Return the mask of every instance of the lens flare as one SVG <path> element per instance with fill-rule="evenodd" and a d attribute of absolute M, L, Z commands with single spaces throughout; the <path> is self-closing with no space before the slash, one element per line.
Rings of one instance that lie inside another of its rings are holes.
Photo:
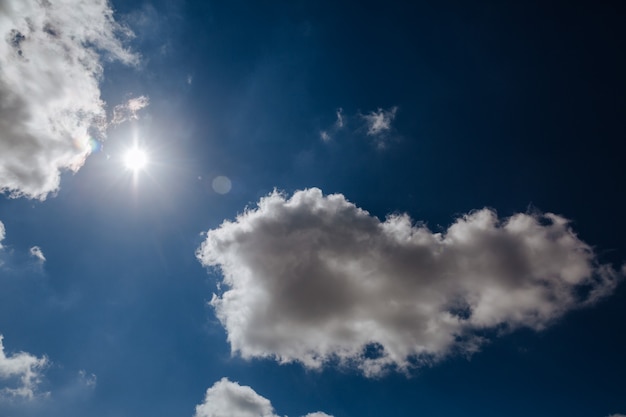
<path fill-rule="evenodd" d="M 124 164 L 127 169 L 136 172 L 142 169 L 147 165 L 148 161 L 148 157 L 145 151 L 138 148 L 134 148 L 127 151 L 124 157 Z"/>

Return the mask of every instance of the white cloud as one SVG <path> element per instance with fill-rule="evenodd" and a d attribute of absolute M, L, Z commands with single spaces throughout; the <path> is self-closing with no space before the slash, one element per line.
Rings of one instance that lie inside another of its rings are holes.
<path fill-rule="evenodd" d="M 280 417 L 275 414 L 270 401 L 256 393 L 250 386 L 242 386 L 235 382 L 231 382 L 227 378 L 223 378 L 206 391 L 204 402 L 196 407 L 195 417 Z M 323 413 L 318 412 L 308 414 L 304 417 L 333 417 Z"/>
<path fill-rule="evenodd" d="M 4 225 L 1 220 L 0 223 L 0 249 L 4 248 L 3 247 L 2 242 L 6 236 L 6 230 Z"/>
<path fill-rule="evenodd" d="M 80 370 L 78 374 L 79 379 L 80 383 L 87 387 L 95 387 L 97 383 L 97 377 L 94 373 L 89 374 L 84 370 Z"/>
<path fill-rule="evenodd" d="M 340 129 L 344 127 L 344 121 L 343 110 L 342 108 L 338 108 L 336 111 L 336 115 L 337 119 L 335 123 L 335 127 L 336 129 Z"/>
<path fill-rule="evenodd" d="M 138 112 L 149 105 L 149 101 L 148 97 L 144 96 L 141 96 L 129 99 L 126 103 L 115 106 L 111 123 L 116 125 L 127 121 L 134 120 L 138 120 Z"/>
<path fill-rule="evenodd" d="M 367 134 L 371 136 L 379 136 L 389 131 L 390 131 L 392 122 L 395 118 L 397 110 L 397 107 L 394 106 L 388 110 L 384 110 L 380 108 L 376 111 L 373 111 L 367 114 L 362 116 L 366 123 L 367 130 Z"/>
<path fill-rule="evenodd" d="M 29 251 L 31 256 L 37 259 L 40 263 L 45 263 L 46 259 L 40 247 L 36 246 L 32 246 Z"/>
<path fill-rule="evenodd" d="M 21 352 L 8 356 L 4 353 L 3 336 L 0 334 L 0 381 L 4 381 L 9 383 L 13 386 L 1 388 L 0 392 L 13 397 L 34 398 L 36 387 L 40 380 L 40 371 L 49 363 L 45 357 L 39 358 L 30 354 L 25 352 Z"/>
<path fill-rule="evenodd" d="M 334 124 L 327 129 L 320 131 L 320 137 L 323 142 L 329 142 L 337 133 L 345 128 L 349 119 L 357 118 L 358 122 L 353 124 L 355 128 L 352 133 L 365 131 L 366 135 L 372 137 L 376 146 L 381 150 L 386 147 L 390 139 L 393 139 L 393 130 L 392 123 L 396 116 L 399 107 L 395 106 L 386 110 L 379 108 L 366 114 L 357 113 L 356 115 L 350 116 L 344 115 L 342 107 L 336 110 L 336 120 Z"/>
<path fill-rule="evenodd" d="M 613 414 L 611 415 L 607 416 L 609 417 L 626 417 L 626 415 L 622 414 Z"/>
<path fill-rule="evenodd" d="M 60 172 L 64 170 L 77 171 L 91 152 L 92 134 L 103 134 L 106 118 L 99 88 L 99 81 L 102 74 L 101 55 L 130 64 L 135 64 L 138 58 L 123 47 L 121 38 L 130 36 L 130 32 L 114 22 L 112 9 L 106 0 L 4 0 L 0 4 L 0 89 L 0 192 L 6 192 L 13 197 L 23 196 L 42 199 L 59 188 Z"/>
<path fill-rule="evenodd" d="M 324 196 L 318 188 L 296 192 L 291 198 L 275 192 L 260 200 L 257 208 L 247 210 L 234 221 L 225 221 L 219 228 L 209 231 L 196 255 L 203 265 L 219 267 L 223 275 L 223 292 L 210 301 L 227 332 L 232 351 L 245 358 L 268 357 L 283 363 L 297 361 L 313 369 L 330 362 L 358 366 L 366 375 L 375 375 L 390 367 L 406 371 L 425 362 L 433 362 L 453 353 L 474 353 L 487 340 L 486 331 L 528 327 L 540 331 L 569 310 L 592 303 L 613 290 L 621 276 L 609 266 L 598 265 L 591 248 L 577 237 L 564 218 L 553 214 L 517 214 L 502 220 L 490 209 L 478 210 L 457 219 L 445 233 L 433 233 L 424 225 L 413 225 L 408 215 L 391 215 L 383 222 L 348 201 L 340 194 Z"/>
<path fill-rule="evenodd" d="M 320 131 L 320 137 L 323 142 L 329 142 L 337 132 L 344 128 L 345 124 L 343 112 L 343 108 L 338 108 L 336 111 L 336 121 L 329 129 Z"/>

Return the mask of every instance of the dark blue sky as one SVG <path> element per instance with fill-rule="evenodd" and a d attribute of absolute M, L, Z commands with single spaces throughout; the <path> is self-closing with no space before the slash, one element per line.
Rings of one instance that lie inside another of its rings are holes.
<path fill-rule="evenodd" d="M 532 416 L 604 417 L 626 412 L 626 291 L 622 282 L 595 303 L 555 304 L 561 309 L 538 327 L 509 319 L 462 333 L 483 336 L 486 342 L 473 354 L 445 347 L 445 356 L 404 373 L 394 368 L 369 378 L 357 366 L 330 360 L 319 369 L 309 369 L 298 360 L 284 365 L 268 357 L 246 359 L 231 351 L 233 331 L 209 304 L 213 293 L 225 296 L 224 269 L 202 266 L 195 252 L 225 220 L 244 223 L 245 208 L 254 211 L 258 201 L 277 188 L 288 198 L 299 190 L 317 187 L 326 195 L 338 193 L 382 222 L 387 215 L 407 213 L 416 224 L 425 223 L 432 232 L 444 233 L 462 215 L 488 206 L 504 219 L 517 213 L 554 212 L 570 220 L 577 237 L 593 249 L 592 276 L 605 264 L 618 271 L 625 262 L 626 210 L 624 157 L 626 132 L 626 9 L 618 2 L 433 2 L 185 1 L 112 1 L 115 20 L 136 33 L 123 44 L 142 56 L 134 67 L 112 60 L 101 46 L 103 74 L 96 78 L 110 120 L 115 105 L 137 96 L 149 97 L 150 104 L 133 120 L 107 127 L 107 138 L 75 174 L 61 168 L 60 189 L 52 194 L 29 193 L 31 182 L 11 182 L 11 168 L 20 160 L 12 101 L 2 99 L 0 166 L 0 219 L 7 232 L 0 238 L 0 329 L 7 358 L 20 352 L 48 360 L 30 398 L 6 393 L 20 384 L 18 375 L 4 375 L 0 360 L 0 416 L 193 416 L 207 389 L 224 376 L 270 400 L 277 415 L 302 416 L 319 410 L 333 416 L 445 417 Z M 132 174 L 121 165 L 123 153 L 134 141 L 147 150 L 150 160 L 145 170 Z M 8 62 L 0 67 L 0 89 L 5 98 L 18 89 L 12 87 Z M 229 178 L 232 187 L 222 194 L 211 186 L 218 175 Z M 290 258 L 309 255 L 286 243 L 282 271 Z M 572 287 L 581 298 L 596 285 L 592 282 Z M 16 39 L 2 22 L 3 38 L 15 48 Z M 28 254 L 34 245 L 42 249 L 45 263 Z M 243 264 L 252 258 L 231 252 L 223 254 Z M 0 7 L 0 16 L 20 15 L 18 11 Z M 319 290 L 330 297 L 341 290 L 327 287 Z M 374 115 L 386 125 L 373 132 Z M 285 220 L 277 239 L 293 226 Z M 268 259 L 268 248 L 259 249 L 258 259 Z M 277 314 L 287 315 L 297 310 L 276 308 Z M 297 331 L 310 328 L 306 316 Z M 44 137 L 36 149 L 50 146 Z M 25 196 L 8 198 L 16 190 Z M 308 269 L 302 276 L 317 276 Z"/>

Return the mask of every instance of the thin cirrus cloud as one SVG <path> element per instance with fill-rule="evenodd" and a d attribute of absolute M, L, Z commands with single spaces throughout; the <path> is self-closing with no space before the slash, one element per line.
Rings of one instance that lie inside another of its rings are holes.
<path fill-rule="evenodd" d="M 77 171 L 92 150 L 93 143 L 92 134 L 102 134 L 106 124 L 104 104 L 100 97 L 99 81 L 103 72 L 101 56 L 131 65 L 138 63 L 138 57 L 123 47 L 123 40 L 133 34 L 114 20 L 112 10 L 107 0 L 66 0 L 53 2 L 33 0 L 5 0 L 0 5 L 0 33 L 2 37 L 0 44 L 0 132 L 0 192 L 8 193 L 12 197 L 24 197 L 42 199 L 59 188 L 60 173 L 65 170 Z"/>
<path fill-rule="evenodd" d="M 49 363 L 46 357 L 37 357 L 25 352 L 20 352 L 7 356 L 4 350 L 3 340 L 3 336 L 0 334 L 0 393 L 4 396 L 32 399 L 35 395 L 37 386 L 40 381 L 42 369 Z"/>
<path fill-rule="evenodd" d="M 323 142 L 329 142 L 338 131 L 344 128 L 345 124 L 343 112 L 343 108 L 338 108 L 336 111 L 336 120 L 334 124 L 330 128 L 326 130 L 322 130 L 320 133 L 320 137 Z"/>
<path fill-rule="evenodd" d="M 204 401 L 196 407 L 196 411 L 194 417 L 280 417 L 274 413 L 274 409 L 270 401 L 255 392 L 251 387 L 239 385 L 237 382 L 232 382 L 226 378 L 223 378 L 207 390 Z M 308 413 L 305 417 L 333 417 L 322 412 Z"/>
<path fill-rule="evenodd" d="M 223 277 L 221 294 L 214 294 L 210 303 L 226 331 L 232 352 L 246 358 L 273 358 L 282 363 L 299 362 L 309 368 L 318 368 L 329 363 L 356 366 L 367 376 L 374 376 L 391 369 L 407 372 L 425 363 L 433 363 L 451 354 L 470 354 L 478 351 L 494 332 L 525 327 L 537 330 L 544 329 L 570 310 L 591 304 L 612 292 L 623 273 L 598 263 L 591 247 L 579 239 L 563 217 L 553 214 L 517 214 L 502 220 L 490 209 L 477 210 L 459 218 L 443 233 L 433 233 L 424 225 L 415 225 L 406 214 L 388 216 L 383 222 L 346 200 L 342 194 L 324 195 L 314 188 L 295 192 L 290 199 L 276 191 L 261 199 L 256 207 L 208 232 L 196 254 L 202 265 L 219 268 Z"/>
<path fill-rule="evenodd" d="M 140 96 L 138 97 L 130 98 L 126 103 L 120 104 L 114 107 L 113 114 L 111 121 L 111 124 L 116 125 L 123 123 L 127 121 L 135 120 L 139 119 L 138 112 L 143 109 L 149 105 L 149 98 L 145 96 Z"/>
<path fill-rule="evenodd" d="M 394 130 L 392 124 L 396 116 L 398 109 L 397 105 L 387 109 L 378 108 L 376 111 L 371 111 L 365 114 L 359 113 L 351 118 L 353 119 L 354 132 L 365 132 L 366 136 L 372 138 L 376 147 L 382 149 L 386 147 L 391 137 Z M 332 126 L 327 129 L 320 131 L 320 137 L 323 142 L 328 142 L 332 140 L 338 132 L 347 127 L 347 122 L 348 116 L 345 115 L 342 108 L 338 108 L 336 112 L 336 121 Z"/>

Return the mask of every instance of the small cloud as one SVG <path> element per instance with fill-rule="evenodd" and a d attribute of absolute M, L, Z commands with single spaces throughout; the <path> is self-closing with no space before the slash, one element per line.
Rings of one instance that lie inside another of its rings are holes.
<path fill-rule="evenodd" d="M 6 230 L 4 225 L 0 220 L 0 249 L 4 248 L 3 247 L 2 242 L 6 236 Z"/>
<path fill-rule="evenodd" d="M 338 108 L 336 111 L 336 115 L 337 119 L 335 123 L 335 127 L 338 129 L 340 129 L 344 127 L 344 123 L 343 110 L 342 108 Z"/>
<path fill-rule="evenodd" d="M 94 373 L 89 374 L 88 375 L 86 371 L 80 369 L 79 374 L 79 379 L 85 387 L 95 387 L 97 383 L 97 377 Z"/>
<path fill-rule="evenodd" d="M 194 417 L 222 417 L 226 416 L 245 417 L 280 417 L 274 413 L 274 409 L 270 401 L 255 392 L 251 387 L 239 385 L 237 382 L 232 382 L 227 378 L 223 378 L 207 390 L 203 403 L 196 406 Z M 320 412 L 308 413 L 305 417 L 332 417 L 330 415 Z"/>
<path fill-rule="evenodd" d="M 188 75 L 186 81 L 187 79 L 187 84 L 190 85 L 193 83 L 193 77 L 190 73 L 190 75 Z"/>
<path fill-rule="evenodd" d="M 149 105 L 149 98 L 143 95 L 141 96 L 129 99 L 126 103 L 115 106 L 112 117 L 111 124 L 118 125 L 124 122 L 138 119 L 138 112 Z"/>
<path fill-rule="evenodd" d="M 364 130 L 367 136 L 374 138 L 376 147 L 380 149 L 386 148 L 394 130 L 392 124 L 396 116 L 398 109 L 397 105 L 386 110 L 379 108 L 366 114 L 357 113 L 355 116 L 346 116 L 341 107 L 336 109 L 336 119 L 332 126 L 326 129 L 320 131 L 320 137 L 323 142 L 328 142 L 341 130 L 347 127 L 349 119 L 356 118 L 361 123 L 352 123 L 355 127 L 351 133 L 362 134 Z"/>
<path fill-rule="evenodd" d="M 328 129 L 320 131 L 320 139 L 324 142 L 329 142 L 337 132 L 344 128 L 345 124 L 345 119 L 343 113 L 343 109 L 339 107 L 336 111 L 336 120 L 334 124 Z"/>
<path fill-rule="evenodd" d="M 391 129 L 391 122 L 395 119 L 396 113 L 398 108 L 395 106 L 388 110 L 384 110 L 379 107 L 377 111 L 373 111 L 368 114 L 362 116 L 366 122 L 367 130 L 367 135 L 372 136 L 378 136 L 387 132 Z"/>
<path fill-rule="evenodd" d="M 34 246 L 30 248 L 30 255 L 35 258 L 41 263 L 45 263 L 46 259 L 40 247 L 36 246 Z"/>
<path fill-rule="evenodd" d="M 41 370 L 49 363 L 45 356 L 40 358 L 25 352 L 19 352 L 15 354 L 7 356 L 4 351 L 3 340 L 3 336 L 0 334 L 0 380 L 10 385 L 0 389 L 0 392 L 6 396 L 13 397 L 19 397 L 31 399 L 35 396 L 36 388 L 41 378 Z"/>

